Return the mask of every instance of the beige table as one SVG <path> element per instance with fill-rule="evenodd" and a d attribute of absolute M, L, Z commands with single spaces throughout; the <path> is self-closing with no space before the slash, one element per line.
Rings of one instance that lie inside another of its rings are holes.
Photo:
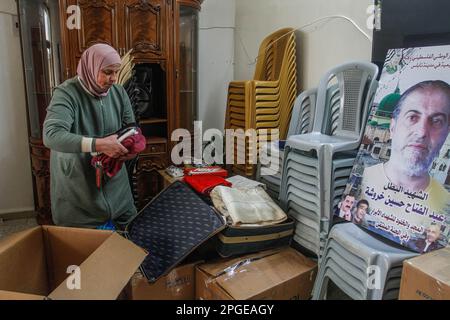
<path fill-rule="evenodd" d="M 171 184 L 176 181 L 182 181 L 183 177 L 175 178 L 167 174 L 165 170 L 159 170 L 158 172 L 163 178 L 163 184 L 164 188 L 166 188 Z"/>

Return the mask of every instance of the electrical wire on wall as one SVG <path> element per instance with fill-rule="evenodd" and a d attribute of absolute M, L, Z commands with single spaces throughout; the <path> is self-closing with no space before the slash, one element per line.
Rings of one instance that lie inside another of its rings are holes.
<path fill-rule="evenodd" d="M 213 27 L 200 27 L 199 30 L 204 30 L 219 29 L 235 29 L 235 27 L 227 26 L 217 26 Z"/>
<path fill-rule="evenodd" d="M 199 30 L 204 30 L 221 29 L 229 29 L 234 30 L 235 33 L 237 33 L 236 31 L 236 27 L 230 26 L 215 26 L 211 27 L 200 27 Z M 247 56 L 249 56 L 244 45 L 243 46 L 242 40 L 241 42 L 243 47 L 245 51 Z M 242 39 L 239 37 L 240 41 Z"/>
<path fill-rule="evenodd" d="M 17 16 L 17 14 L 5 11 L 1 11 L 0 9 L 0 14 L 3 14 L 13 16 Z"/>
<path fill-rule="evenodd" d="M 299 27 L 273 41 L 272 44 L 284 37 L 289 35 L 294 32 L 302 30 L 323 21 L 327 21 L 337 19 L 343 19 L 349 22 L 361 33 L 367 38 L 369 42 L 372 42 L 372 39 L 355 21 L 348 17 L 343 15 L 330 15 L 332 16 L 327 16 L 319 18 L 313 21 Z M 257 56 L 252 60 L 249 55 L 241 36 L 238 31 L 236 33 L 242 46 L 245 53 L 249 62 L 248 65 L 250 66 L 256 64 L 258 59 L 260 55 Z M 270 48 L 270 44 L 266 49 Z"/>

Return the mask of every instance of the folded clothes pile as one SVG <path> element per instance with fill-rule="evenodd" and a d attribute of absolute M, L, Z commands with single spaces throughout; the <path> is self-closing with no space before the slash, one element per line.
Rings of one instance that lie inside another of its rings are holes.
<path fill-rule="evenodd" d="M 219 166 L 207 166 L 209 167 L 191 168 L 185 168 L 183 173 L 187 176 L 198 175 L 210 175 L 219 176 L 225 178 L 228 176 L 228 172 L 224 169 Z"/>
<path fill-rule="evenodd" d="M 184 171 L 185 176 L 184 181 L 188 184 L 195 190 L 199 193 L 204 195 L 209 196 L 211 190 L 220 185 L 225 186 L 231 187 L 233 184 L 224 179 L 228 176 L 228 172 L 224 169 L 218 166 L 210 166 L 212 167 L 194 168 L 185 168 Z"/>
<path fill-rule="evenodd" d="M 201 175 L 193 175 L 184 177 L 184 181 L 192 187 L 197 192 L 205 195 L 209 195 L 211 191 L 216 187 L 220 185 L 230 187 L 233 185 L 222 177 L 217 176 L 208 174 L 203 174 Z"/>
<path fill-rule="evenodd" d="M 263 183 L 253 180 L 247 178 L 239 175 L 236 175 L 226 179 L 229 182 L 233 185 L 233 188 L 252 188 L 260 186 L 266 189 L 266 185 Z"/>
<path fill-rule="evenodd" d="M 221 214 L 225 216 L 229 225 L 236 226 L 246 226 L 250 227 L 270 225 L 274 225 L 282 222 L 286 220 L 287 216 L 284 212 L 271 198 L 261 186 L 246 188 L 231 188 L 223 186 L 217 186 L 211 191 L 210 196 L 215 207 Z"/>

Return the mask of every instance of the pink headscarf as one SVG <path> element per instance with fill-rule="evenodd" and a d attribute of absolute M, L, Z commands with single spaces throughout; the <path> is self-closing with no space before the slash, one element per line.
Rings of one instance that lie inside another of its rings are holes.
<path fill-rule="evenodd" d="M 109 90 L 102 89 L 97 83 L 97 79 L 99 72 L 109 66 L 116 64 L 121 64 L 121 58 L 115 49 L 108 45 L 104 44 L 96 44 L 84 51 L 78 64 L 77 73 L 84 85 L 94 96 L 103 97 L 107 95 Z"/>

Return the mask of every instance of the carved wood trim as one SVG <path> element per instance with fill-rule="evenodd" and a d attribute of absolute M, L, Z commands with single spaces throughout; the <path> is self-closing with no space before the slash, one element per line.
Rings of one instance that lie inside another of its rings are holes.
<path fill-rule="evenodd" d="M 42 167 L 38 169 L 32 169 L 32 172 L 35 177 L 42 178 L 48 178 L 50 177 L 50 173 L 48 165 L 47 167 Z"/>
<path fill-rule="evenodd" d="M 154 5 L 148 0 L 139 0 L 139 4 L 137 4 L 127 7 L 138 9 L 143 11 L 147 11 L 149 10 L 153 12 L 153 13 L 160 12 L 161 8 L 162 7 L 158 4 L 159 5 Z"/>
<path fill-rule="evenodd" d="M 139 0 L 139 3 L 125 4 L 124 12 L 125 38 L 125 45 L 127 50 L 134 49 L 134 51 L 143 54 L 150 53 L 159 56 L 163 56 L 165 48 L 164 49 L 163 41 L 165 41 L 165 36 L 163 32 L 165 28 L 164 13 L 160 4 L 153 5 L 149 0 Z M 137 10 L 145 12 L 149 12 L 156 18 L 156 36 L 155 43 L 145 41 L 141 41 L 138 43 L 133 43 L 132 36 L 133 31 L 132 28 L 133 24 L 130 17 L 133 10 Z"/>
<path fill-rule="evenodd" d="M 165 164 L 160 162 L 158 162 L 151 160 L 145 159 L 147 160 L 143 160 L 144 163 L 143 164 L 139 164 L 137 169 L 136 170 L 136 175 L 139 176 L 142 172 L 147 173 L 151 172 L 155 170 L 160 170 L 165 169 Z"/>
<path fill-rule="evenodd" d="M 119 45 L 118 24 L 118 3 L 119 2 L 115 1 L 109 5 L 108 0 L 78 0 L 78 4 L 81 10 L 81 29 L 77 30 L 78 34 L 78 50 L 77 54 L 81 55 L 87 48 L 96 43 L 104 43 L 118 49 Z M 84 23 L 84 18 L 83 9 L 87 9 L 92 8 L 103 8 L 109 11 L 111 16 L 111 26 L 112 36 L 111 43 L 103 39 L 99 39 L 95 41 L 86 42 Z"/>

